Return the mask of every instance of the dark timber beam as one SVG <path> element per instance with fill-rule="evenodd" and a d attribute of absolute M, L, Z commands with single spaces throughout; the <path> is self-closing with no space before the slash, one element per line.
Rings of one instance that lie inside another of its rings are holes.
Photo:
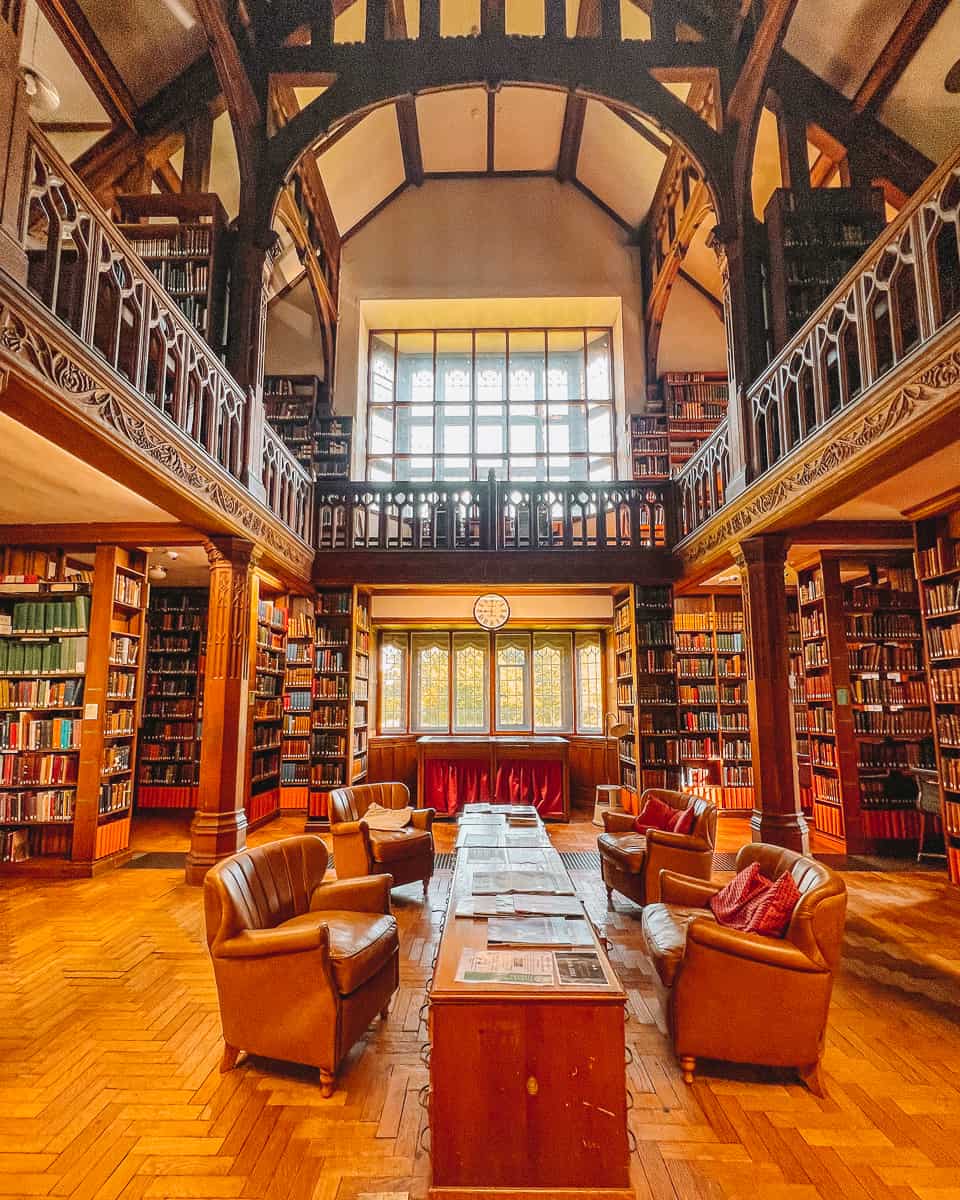
<path fill-rule="evenodd" d="M 423 183 L 424 171 L 416 105 L 413 95 L 408 95 L 398 99 L 396 108 L 401 148 L 407 182 L 419 187 Z"/>
<path fill-rule="evenodd" d="M 902 17 L 856 93 L 852 103 L 855 111 L 876 113 L 890 94 L 951 0 L 911 0 L 909 7 Z"/>
<path fill-rule="evenodd" d="M 575 178 L 584 124 L 587 102 L 583 96 L 570 93 L 566 100 L 556 174 L 558 181 L 567 182 Z M 601 0 L 581 0 L 578 12 L 576 34 L 578 38 L 597 37 L 601 30 Z"/>
<path fill-rule="evenodd" d="M 259 166 L 259 144 L 264 131 L 264 114 L 227 18 L 223 0 L 193 0 L 207 35 L 210 52 L 231 119 L 241 176 L 241 193 L 244 179 L 253 181 Z"/>
<path fill-rule="evenodd" d="M 76 0 L 38 0 L 39 7 L 102 105 L 113 119 L 131 129 L 136 127 L 136 103 L 123 80 Z"/>
<path fill-rule="evenodd" d="M 214 114 L 205 106 L 184 126 L 184 153 L 182 183 L 182 190 L 187 193 L 205 193 L 209 191 Z"/>

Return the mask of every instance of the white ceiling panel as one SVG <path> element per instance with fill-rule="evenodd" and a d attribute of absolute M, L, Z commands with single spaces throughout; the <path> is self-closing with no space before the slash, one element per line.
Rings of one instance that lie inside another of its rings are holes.
<path fill-rule="evenodd" d="M 943 86 L 946 74 L 960 56 L 960 0 L 952 0 L 921 46 L 880 110 L 879 116 L 888 126 L 935 161 L 940 161 L 955 148 L 960 138 L 960 95 L 948 93 Z"/>
<path fill-rule="evenodd" d="M 395 105 L 385 105 L 373 111 L 329 149 L 319 155 L 317 160 L 338 229 L 345 234 L 404 181 L 405 175 Z"/>
<path fill-rule="evenodd" d="M 21 63 L 35 68 L 52 82 L 60 97 L 60 107 L 49 119 L 58 121 L 79 122 L 102 121 L 107 119 L 107 114 L 71 57 L 37 6 L 35 0 L 30 0 L 25 11 L 23 40 L 20 58 Z"/>
<path fill-rule="evenodd" d="M 849 98 L 853 97 L 909 6 L 910 0 L 800 0 L 788 30 L 784 45 L 786 50 Z"/>
<path fill-rule="evenodd" d="M 498 171 L 532 170 L 551 171 L 556 169 L 563 123 L 566 100 L 564 93 L 543 89 L 516 87 L 505 87 L 497 95 L 495 105 L 495 136 L 494 169 Z"/>
<path fill-rule="evenodd" d="M 595 101 L 588 101 L 577 168 L 577 178 L 630 225 L 638 225 L 648 211 L 665 161 L 664 155 L 604 105 Z"/>
<path fill-rule="evenodd" d="M 481 88 L 466 88 L 453 91 L 427 93 L 417 97 L 416 104 L 424 171 L 442 173 L 485 170 L 487 163 L 487 92 Z"/>

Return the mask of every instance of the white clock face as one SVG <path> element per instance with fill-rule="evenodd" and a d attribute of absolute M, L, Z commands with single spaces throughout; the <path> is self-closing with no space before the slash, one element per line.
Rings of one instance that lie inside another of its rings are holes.
<path fill-rule="evenodd" d="M 498 629 L 505 625 L 510 615 L 510 608 L 506 598 L 493 592 L 480 596 L 476 601 L 474 607 L 474 616 L 479 625 L 486 629 L 493 630 Z"/>

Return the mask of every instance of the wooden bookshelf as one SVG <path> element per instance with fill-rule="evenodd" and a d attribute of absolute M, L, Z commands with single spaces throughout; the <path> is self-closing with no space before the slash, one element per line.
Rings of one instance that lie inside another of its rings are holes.
<path fill-rule="evenodd" d="M 326 391 L 324 383 L 315 375 L 267 375 L 264 379 L 264 402 L 266 419 L 291 451 L 308 471 L 312 472 L 317 454 L 318 420 L 323 411 Z"/>
<path fill-rule="evenodd" d="M 119 216 L 118 227 L 187 318 L 219 355 L 226 344 L 227 256 L 225 249 L 227 217 L 217 195 L 208 193 L 184 195 L 166 194 L 121 195 L 115 198 L 115 206 Z"/>
<path fill-rule="evenodd" d="M 353 418 L 334 415 L 324 415 L 317 417 L 314 456 L 314 466 L 315 478 L 331 480 L 349 478 L 351 463 Z"/>
<path fill-rule="evenodd" d="M 290 602 L 283 696 L 283 713 L 280 786 L 282 810 L 307 810 L 309 803 L 315 658 L 315 629 L 312 597 L 292 596 Z"/>
<path fill-rule="evenodd" d="M 637 726 L 637 691 L 634 604 L 634 587 L 630 585 L 614 595 L 613 652 L 616 723 L 629 725 L 630 732 L 618 740 L 618 774 L 623 796 L 624 808 L 636 812 L 639 789 L 640 744 Z"/>
<path fill-rule="evenodd" d="M 818 563 L 800 572 L 799 599 L 813 792 L 813 812 L 816 829 L 853 854 L 916 836 L 919 828 L 910 784 L 895 794 L 891 773 L 935 766 L 928 692 L 922 652 L 922 627 L 915 575 L 907 554 L 869 554 L 855 559 L 823 552 Z"/>
<path fill-rule="evenodd" d="M 670 478 L 670 452 L 666 417 L 658 414 L 633 414 L 630 419 L 632 474 L 635 481 L 662 481 Z"/>
<path fill-rule="evenodd" d="M 747 690 L 742 598 L 739 590 L 680 596 L 675 601 L 675 654 L 678 701 L 679 757 L 683 764 L 682 787 L 713 801 L 722 814 L 752 813 L 754 805 L 754 785 Z"/>
<path fill-rule="evenodd" d="M 675 477 L 711 434 L 727 413 L 728 387 L 726 374 L 713 372 L 667 373 L 661 379 L 666 420 L 670 475 Z"/>
<path fill-rule="evenodd" d="M 137 810 L 160 808 L 193 809 L 198 795 L 208 593 L 205 588 L 153 588 L 147 614 L 148 634 L 145 689 L 140 731 L 136 797 Z"/>
<path fill-rule="evenodd" d="M 255 623 L 256 636 L 252 647 L 253 657 L 254 699 L 249 797 L 247 807 L 248 828 L 260 825 L 278 814 L 281 807 L 280 790 L 284 687 L 286 670 L 288 611 L 280 596 L 264 597 L 262 583 L 258 580 L 259 586 L 256 602 Z"/>
<path fill-rule="evenodd" d="M 764 210 L 764 221 L 767 234 L 769 285 L 766 291 L 771 349 L 776 353 L 826 298 L 884 228 L 886 213 L 881 189 L 818 188 L 799 192 L 777 188 Z"/>
<path fill-rule="evenodd" d="M 809 709 L 806 696 L 803 660 L 803 646 L 800 629 L 800 602 L 797 587 L 787 587 L 789 677 L 792 717 L 797 751 L 798 777 L 801 808 L 805 815 L 813 816 L 813 786 L 810 759 Z"/>
<path fill-rule="evenodd" d="M 366 777 L 368 760 L 370 674 L 370 610 L 369 593 L 355 586 L 353 588 L 321 589 L 317 592 L 314 609 L 316 662 L 311 754 L 312 760 L 307 829 L 325 827 L 328 821 L 328 795 L 332 788 L 362 781 Z"/>
<path fill-rule="evenodd" d="M 952 883 L 960 885 L 960 511 L 959 507 L 941 515 L 918 522 L 916 526 L 916 568 L 919 581 L 926 661 L 929 674 L 931 712 L 935 739 L 936 766 L 940 789 L 942 822 L 946 846 L 948 873 Z"/>
<path fill-rule="evenodd" d="M 674 647 L 674 601 L 672 587 L 635 584 L 634 588 L 636 704 L 639 776 L 639 793 L 650 787 L 675 789 L 679 785 L 681 769 L 679 760 L 677 695 Z"/>

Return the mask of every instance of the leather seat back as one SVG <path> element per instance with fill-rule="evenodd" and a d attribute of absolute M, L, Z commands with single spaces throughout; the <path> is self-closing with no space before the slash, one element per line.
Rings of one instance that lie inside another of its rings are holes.
<path fill-rule="evenodd" d="M 360 820 L 373 802 L 384 808 L 397 809 L 406 807 L 410 802 L 410 793 L 405 784 L 398 782 L 383 782 L 333 789 L 329 795 L 330 819 L 332 823 L 342 823 Z"/>
<path fill-rule="evenodd" d="M 303 835 L 269 843 L 243 851 L 215 865 L 204 878 L 204 898 L 208 946 L 214 951 L 217 944 L 246 930 L 273 928 L 308 911 L 312 894 L 323 880 L 330 856 L 322 839 L 315 836 Z"/>
<path fill-rule="evenodd" d="M 761 873 L 773 881 L 786 871 L 790 872 L 801 895 L 785 936 L 812 959 L 833 970 L 837 967 L 840 958 L 846 909 L 846 885 L 841 877 L 817 860 L 780 847 L 761 843 L 747 843 L 738 852 L 736 866 L 737 872 L 755 862 L 759 865 Z"/>
<path fill-rule="evenodd" d="M 679 791 L 666 789 L 645 789 L 640 798 L 640 810 L 648 798 L 655 798 L 669 805 L 678 811 L 682 811 L 692 807 L 695 815 L 694 825 L 690 835 L 702 839 L 713 849 L 716 843 L 717 809 L 715 804 L 700 797 Z"/>

